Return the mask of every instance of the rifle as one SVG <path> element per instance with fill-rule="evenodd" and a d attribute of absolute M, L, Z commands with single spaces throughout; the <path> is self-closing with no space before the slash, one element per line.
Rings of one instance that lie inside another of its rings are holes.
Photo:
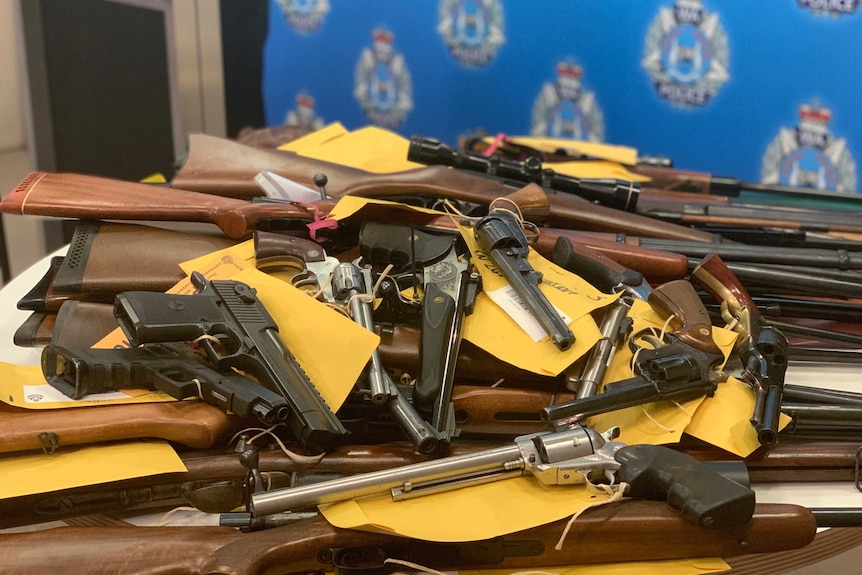
<path fill-rule="evenodd" d="M 651 186 L 658 189 L 677 192 L 737 197 L 744 191 L 750 191 L 768 194 L 817 198 L 831 198 L 851 202 L 860 200 L 855 194 L 850 194 L 806 187 L 746 182 L 733 177 L 717 176 L 708 173 L 672 168 L 672 160 L 647 156 L 637 158 L 637 162 L 626 167 L 641 175 L 649 177 Z M 543 151 L 520 142 L 506 139 L 496 145 L 492 153 L 508 159 L 524 161 L 531 157 L 539 158 L 543 162 L 552 163 L 603 159 L 584 154 L 574 149 L 558 148 L 551 152 Z M 479 135 L 463 139 L 461 146 L 466 150 L 481 153 L 487 156 L 491 146 L 484 136 Z"/>
<path fill-rule="evenodd" d="M 849 216 L 826 210 L 811 210 L 742 203 L 731 200 L 727 197 L 678 191 L 668 192 L 651 189 L 641 189 L 639 184 L 612 179 L 598 180 L 583 180 L 556 173 L 552 169 L 543 167 L 540 157 L 531 157 L 521 162 L 494 157 L 490 158 L 476 152 L 456 150 L 430 138 L 412 137 L 407 159 L 430 165 L 446 165 L 495 176 L 511 178 L 516 181 L 540 183 L 545 188 L 561 190 L 620 209 L 669 221 L 688 223 L 734 224 L 745 227 L 767 225 L 753 222 L 767 220 L 775 227 L 795 229 L 812 227 L 824 231 L 861 232 L 862 228 L 854 215 Z M 648 201 L 638 201 L 639 195 Z"/>
<path fill-rule="evenodd" d="M 238 575 L 303 573 L 357 565 L 364 559 L 365 566 L 380 567 L 386 558 L 406 560 L 436 569 L 481 568 L 523 568 L 616 562 L 622 557 L 632 561 L 739 555 L 789 550 L 806 546 L 815 538 L 816 520 L 811 511 L 794 505 L 758 504 L 748 525 L 726 532 L 701 529 L 672 514 L 662 502 L 628 501 L 588 510 L 574 523 L 561 549 L 555 550 L 566 520 L 480 542 L 439 543 L 410 539 L 390 534 L 341 529 L 329 525 L 321 516 L 266 530 L 245 534 L 226 527 L 67 527 L 28 533 L 0 535 L 4 575 L 46 573 L 62 563 L 71 575 L 94 575 L 124 573 L 181 573 L 186 575 L 217 573 Z"/>
<path fill-rule="evenodd" d="M 454 199 L 487 205 L 495 199 L 525 187 L 525 183 L 502 180 L 441 166 L 432 166 L 388 174 L 377 174 L 288 152 L 274 152 L 255 149 L 224 139 L 203 135 L 191 135 L 188 159 L 172 181 L 172 186 L 187 190 L 228 195 L 247 198 L 262 195 L 253 180 L 260 170 L 266 169 L 316 190 L 315 175 L 322 173 L 327 176 L 326 193 L 334 197 L 349 195 L 383 199 L 414 195 L 424 195 Z M 684 227 L 594 204 L 587 199 L 545 188 L 551 209 L 545 224 L 555 227 L 631 233 L 645 236 L 710 241 L 713 236 Z"/>
<path fill-rule="evenodd" d="M 228 238 L 239 239 L 251 234 L 260 219 L 284 218 L 310 221 L 314 218 L 309 210 L 290 203 L 258 203 L 149 185 L 84 175 L 32 172 L 11 192 L 0 201 L 0 213 L 86 219 L 103 219 L 196 222 L 216 224 Z"/>

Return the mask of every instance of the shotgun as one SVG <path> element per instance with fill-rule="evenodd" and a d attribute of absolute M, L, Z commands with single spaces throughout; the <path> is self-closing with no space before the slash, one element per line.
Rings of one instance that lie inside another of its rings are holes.
<path fill-rule="evenodd" d="M 255 202 L 148 185 L 74 174 L 52 174 L 33 172 L 0 202 L 0 213 L 20 214 L 76 218 L 132 220 L 160 220 L 216 224 L 228 238 L 237 239 L 249 236 L 258 225 L 274 224 L 277 228 L 285 219 L 305 224 L 315 219 L 312 210 L 288 203 Z M 608 255 L 617 251 L 624 260 L 619 263 L 645 273 L 650 268 L 649 277 L 677 278 L 687 274 L 685 258 L 678 254 L 636 247 L 624 248 L 603 237 L 582 240 Z M 591 204 L 587 202 L 576 209 L 594 221 L 584 223 L 586 228 L 617 232 L 616 219 L 626 213 L 615 210 L 591 213 Z M 571 231 L 557 228 L 544 228 L 535 248 L 548 258 L 557 236 Z M 689 228 L 672 226 L 674 238 L 710 241 L 714 239 L 713 234 L 703 234 Z M 516 199 L 524 198 L 521 207 L 541 208 L 542 195 L 537 195 L 533 189 L 517 193 Z M 433 218 L 433 226 L 452 228 L 448 217 Z M 321 201 L 317 207 L 325 215 L 331 207 L 330 203 Z M 638 234 L 639 230 L 625 226 L 620 230 L 639 235 L 656 235 L 651 233 Z M 650 228 L 660 237 L 665 237 L 649 220 Z M 432 218 L 423 215 L 426 224 Z"/>

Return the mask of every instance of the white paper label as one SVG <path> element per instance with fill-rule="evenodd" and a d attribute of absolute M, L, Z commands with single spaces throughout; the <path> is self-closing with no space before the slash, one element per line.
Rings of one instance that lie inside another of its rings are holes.
<path fill-rule="evenodd" d="M 543 327 L 522 300 L 515 290 L 510 286 L 505 286 L 497 290 L 484 292 L 531 337 L 534 341 L 538 342 L 548 336 Z M 561 310 L 552 304 L 553 308 L 560 316 L 565 324 L 568 325 L 573 321 Z"/>

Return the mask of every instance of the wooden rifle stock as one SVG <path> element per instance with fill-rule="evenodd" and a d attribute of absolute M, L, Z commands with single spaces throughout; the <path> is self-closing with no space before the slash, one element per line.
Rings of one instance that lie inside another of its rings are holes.
<path fill-rule="evenodd" d="M 69 527 L 26 533 L 0 535 L 4 574 L 47 573 L 62 564 L 70 575 L 91 575 L 125 573 L 149 574 L 164 573 L 192 575 L 214 573 L 242 575 L 303 573 L 331 569 L 333 559 L 346 560 L 349 555 L 333 555 L 333 550 L 365 550 L 393 558 L 409 560 L 436 569 L 481 568 L 522 568 L 615 562 L 623 558 L 630 561 L 730 556 L 797 549 L 811 543 L 817 526 L 813 514 L 805 508 L 789 505 L 758 504 L 752 521 L 742 529 L 725 532 L 703 530 L 679 517 L 666 503 L 632 500 L 588 510 L 573 526 L 560 551 L 554 549 L 567 520 L 563 520 L 479 543 L 432 543 L 393 535 L 335 528 L 320 516 L 267 530 L 245 533 L 222 527 Z"/>
<path fill-rule="evenodd" d="M 234 239 L 243 238 L 251 233 L 259 219 L 284 218 L 312 219 L 309 211 L 294 204 L 278 203 L 256 203 L 175 189 L 84 175 L 32 172 L 10 193 L 0 201 L 0 213 L 89 219 L 145 220 L 214 223 L 227 236 Z"/>
<path fill-rule="evenodd" d="M 514 187 L 492 178 L 442 166 L 432 166 L 388 174 L 378 174 L 302 156 L 291 152 L 259 150 L 226 139 L 203 135 L 193 135 L 190 139 L 189 157 L 172 182 L 173 186 L 190 190 L 249 198 L 262 194 L 253 179 L 262 169 L 267 169 L 313 189 L 317 188 L 313 177 L 320 172 L 327 176 L 326 192 L 331 196 L 351 195 L 383 199 L 422 194 L 485 204 L 524 186 L 518 182 Z M 595 204 L 574 195 L 549 191 L 550 212 L 546 224 L 554 227 L 629 233 L 635 235 L 704 241 L 712 241 L 712 234 Z"/>
<path fill-rule="evenodd" d="M 17 308 L 38 311 L 57 312 L 62 304 L 70 300 L 112 304 L 117 293 L 132 290 L 155 291 L 165 292 L 187 276 L 180 267 L 181 263 L 235 245 L 235 241 L 219 236 L 183 232 L 148 226 L 85 220 L 77 223 L 66 257 L 52 258 L 52 265 L 42 280 L 27 294 L 18 301 Z"/>
<path fill-rule="evenodd" d="M 227 414 L 222 410 L 198 401 L 171 401 L 167 402 L 35 410 L 15 407 L 0 402 L 0 453 L 7 453 L 41 449 L 40 434 L 49 433 L 56 437 L 60 449 L 70 446 L 129 439 L 152 438 L 164 439 L 198 449 L 211 447 L 223 443 L 242 421 Z"/>

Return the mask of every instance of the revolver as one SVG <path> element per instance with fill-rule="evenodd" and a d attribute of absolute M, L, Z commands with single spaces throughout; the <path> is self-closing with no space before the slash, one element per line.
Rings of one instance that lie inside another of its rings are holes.
<path fill-rule="evenodd" d="M 733 273 L 715 253 L 707 255 L 691 273 L 691 279 L 720 303 L 722 316 L 739 335 L 735 349 L 744 366 L 740 377 L 755 391 L 755 404 L 751 419 L 761 445 L 770 445 L 778 442 L 778 426 L 784 386 L 785 373 L 787 368 L 788 344 L 786 337 L 777 329 L 765 322 L 751 297 Z"/>
<path fill-rule="evenodd" d="M 448 442 L 457 432 L 451 397 L 464 317 L 472 312 L 477 293 L 481 288 L 480 276 L 473 271 L 470 263 L 456 253 L 456 236 L 431 234 L 409 226 L 368 223 L 363 226 L 360 236 L 360 252 L 363 258 L 371 263 L 391 263 L 403 269 L 411 266 L 414 274 L 421 274 L 424 294 L 421 307 L 420 368 L 413 388 L 412 401 L 416 409 L 431 423 L 443 442 Z"/>
<path fill-rule="evenodd" d="M 251 494 L 250 508 L 253 516 L 259 517 L 287 511 L 298 511 L 316 505 L 336 502 L 389 491 L 394 501 L 530 474 L 544 485 L 570 485 L 603 483 L 618 491 L 624 483 L 629 496 L 657 500 L 665 500 L 687 520 L 704 528 L 718 530 L 735 528 L 747 523 L 754 513 L 755 495 L 751 489 L 724 476 L 714 468 L 687 455 L 662 446 L 625 444 L 614 441 L 619 429 L 614 427 L 603 434 L 579 425 L 559 432 L 544 432 L 517 437 L 512 444 L 466 455 L 453 456 L 376 472 L 360 474 L 295 488 L 288 488 Z"/>
<path fill-rule="evenodd" d="M 661 400 L 684 401 L 705 395 L 713 395 L 718 386 L 719 374 L 712 370 L 725 357 L 712 339 L 712 328 L 708 314 L 691 284 L 685 280 L 675 280 L 664 284 L 650 293 L 648 301 L 653 308 L 669 317 L 673 331 L 661 341 L 639 332 L 629 339 L 629 347 L 634 347 L 642 338 L 653 343 L 655 348 L 638 350 L 634 368 L 637 375 L 631 378 L 606 384 L 602 393 L 576 399 L 572 401 L 542 408 L 539 415 L 543 421 L 552 423 L 555 429 L 561 429 L 598 414 Z"/>
<path fill-rule="evenodd" d="M 347 431 L 325 402 L 293 355 L 279 339 L 277 324 L 257 297 L 255 290 L 242 282 L 230 280 L 208 280 L 198 272 L 192 272 L 191 280 L 198 293 L 194 295 L 178 295 L 140 291 L 123 292 L 116 296 L 114 308 L 115 317 L 133 348 L 143 344 L 196 341 L 205 354 L 208 364 L 218 371 L 234 368 L 250 374 L 262 385 L 284 397 L 290 407 L 291 415 L 286 422 L 294 437 L 307 448 L 314 451 L 327 451 L 343 439 Z"/>
<path fill-rule="evenodd" d="M 532 268 L 527 258 L 530 248 L 520 224 L 510 211 L 495 209 L 475 224 L 474 230 L 477 243 L 508 282 L 560 351 L 568 350 L 574 342 L 575 337 L 560 315 L 539 288 L 543 275 Z"/>

